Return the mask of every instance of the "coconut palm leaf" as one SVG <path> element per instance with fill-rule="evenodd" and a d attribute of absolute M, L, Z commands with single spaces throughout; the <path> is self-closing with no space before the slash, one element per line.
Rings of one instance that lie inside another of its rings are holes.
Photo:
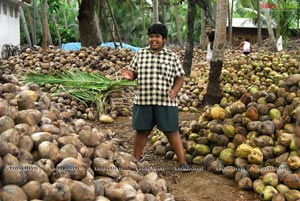
<path fill-rule="evenodd" d="M 112 80 L 104 76 L 98 74 L 92 73 L 87 73 L 79 71 L 70 71 L 66 72 L 62 72 L 55 75 L 44 74 L 32 73 L 26 75 L 24 81 L 28 83 L 29 82 L 35 83 L 39 85 L 52 84 L 56 84 L 62 86 L 57 88 L 57 90 L 61 90 L 67 92 L 73 97 L 77 99 L 86 103 L 91 102 L 96 105 L 98 113 L 101 114 L 104 112 L 105 105 L 105 101 L 109 94 L 116 91 L 128 86 L 136 86 L 136 81 L 120 80 Z"/>

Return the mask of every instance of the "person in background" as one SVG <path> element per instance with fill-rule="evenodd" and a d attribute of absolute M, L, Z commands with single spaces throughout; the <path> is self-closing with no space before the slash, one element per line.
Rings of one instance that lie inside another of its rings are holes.
<path fill-rule="evenodd" d="M 236 50 L 242 47 L 242 52 L 244 55 L 248 55 L 251 51 L 252 53 L 252 47 L 250 41 L 249 43 L 249 39 L 245 39 L 244 41 L 240 43 L 240 45 L 234 50 Z"/>
<path fill-rule="evenodd" d="M 212 59 L 213 42 L 214 42 L 215 33 L 214 31 L 210 31 L 207 35 L 208 36 L 208 40 L 207 51 L 206 59 L 208 62 L 209 63 L 208 66 L 210 66 L 210 62 Z"/>
<path fill-rule="evenodd" d="M 122 77 L 128 80 L 132 80 L 137 79 L 137 87 L 133 103 L 132 122 L 132 126 L 136 133 L 133 154 L 136 159 L 140 161 L 142 157 L 144 148 L 147 144 L 148 138 L 154 126 L 156 125 L 158 129 L 165 134 L 169 142 L 177 157 L 179 164 L 178 170 L 186 171 L 190 171 L 190 167 L 186 161 L 184 149 L 179 130 L 178 105 L 177 99 L 176 97 L 184 82 L 184 71 L 180 62 L 176 54 L 166 47 L 167 37 L 168 31 L 166 26 L 162 24 L 153 24 L 148 30 L 149 42 L 149 46 L 141 49 L 136 53 L 128 69 L 123 69 L 121 72 Z"/>

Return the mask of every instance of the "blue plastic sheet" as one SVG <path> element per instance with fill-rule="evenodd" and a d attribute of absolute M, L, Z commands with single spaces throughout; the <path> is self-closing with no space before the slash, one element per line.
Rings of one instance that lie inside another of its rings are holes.
<path fill-rule="evenodd" d="M 81 47 L 81 43 L 79 42 L 70 42 L 72 43 L 68 43 L 62 44 L 62 45 L 61 49 L 64 50 L 79 50 Z M 140 48 L 141 47 L 137 47 L 129 45 L 125 43 L 122 43 L 123 48 L 127 48 L 134 52 L 138 51 Z M 104 42 L 99 46 L 108 46 L 112 48 L 115 48 L 114 42 Z M 119 43 L 116 43 L 119 49 L 121 49 L 121 47 Z"/>
<path fill-rule="evenodd" d="M 81 47 L 81 43 L 79 42 L 72 42 L 68 43 L 62 44 L 61 49 L 64 50 L 79 50 Z"/>

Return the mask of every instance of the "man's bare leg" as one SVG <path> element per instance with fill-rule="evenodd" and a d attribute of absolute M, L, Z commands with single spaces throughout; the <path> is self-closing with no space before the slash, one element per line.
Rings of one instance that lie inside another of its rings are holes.
<path fill-rule="evenodd" d="M 173 132 L 169 132 L 164 134 L 166 135 L 171 146 L 177 156 L 178 160 L 179 163 L 182 164 L 186 163 L 185 155 L 184 150 L 184 149 L 181 138 L 179 131 L 175 131 Z"/>
<path fill-rule="evenodd" d="M 147 130 L 143 131 L 136 131 L 136 135 L 134 143 L 134 152 L 133 154 L 135 158 L 139 161 L 140 160 L 144 150 L 144 148 L 146 145 L 148 141 L 148 137 L 151 132 L 151 130 Z"/>

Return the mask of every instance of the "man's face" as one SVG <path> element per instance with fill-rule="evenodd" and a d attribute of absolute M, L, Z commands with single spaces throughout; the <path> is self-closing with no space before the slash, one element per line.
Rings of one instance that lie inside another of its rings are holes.
<path fill-rule="evenodd" d="M 152 50 L 159 50 L 163 47 L 164 43 L 167 40 L 165 39 L 159 34 L 150 34 L 149 39 L 149 44 Z"/>

